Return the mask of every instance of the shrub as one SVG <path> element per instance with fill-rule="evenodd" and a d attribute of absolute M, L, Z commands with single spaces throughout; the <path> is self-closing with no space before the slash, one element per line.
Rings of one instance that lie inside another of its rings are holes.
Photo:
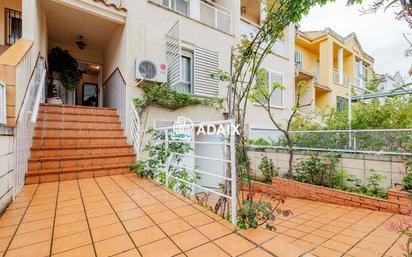
<path fill-rule="evenodd" d="M 273 179 L 272 178 L 279 175 L 279 167 L 275 166 L 273 163 L 272 159 L 271 159 L 266 156 L 264 156 L 261 160 L 261 161 L 258 167 L 262 174 L 265 180 L 265 182 L 269 182 Z"/>
<path fill-rule="evenodd" d="M 248 142 L 249 145 L 262 146 L 268 146 L 272 144 L 266 140 L 262 138 L 259 138 L 255 140 L 250 139 Z"/>
<path fill-rule="evenodd" d="M 334 154 L 330 154 L 322 157 L 317 155 L 312 155 L 306 160 L 300 158 L 296 168 L 296 174 L 295 179 L 302 182 L 318 185 L 325 186 L 333 187 L 334 180 L 336 180 L 336 164 L 339 160 L 339 156 Z"/>

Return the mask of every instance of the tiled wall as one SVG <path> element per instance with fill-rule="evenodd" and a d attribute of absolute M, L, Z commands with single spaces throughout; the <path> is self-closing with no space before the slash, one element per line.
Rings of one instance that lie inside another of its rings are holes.
<path fill-rule="evenodd" d="M 1 134 L 0 132 L 0 215 L 4 209 L 11 201 L 13 197 L 14 174 L 13 163 L 13 136 L 9 135 Z"/>
<path fill-rule="evenodd" d="M 367 183 L 370 174 L 370 170 L 373 169 L 386 177 L 381 184 L 382 187 L 387 188 L 401 182 L 405 171 L 404 161 L 402 158 L 394 156 L 373 155 L 359 154 L 352 154 L 342 153 L 341 158 L 338 164 L 338 168 L 344 170 L 360 179 L 363 183 Z M 251 161 L 251 168 L 259 175 L 258 165 L 263 156 L 266 155 L 273 160 L 274 164 L 280 168 L 282 174 L 286 174 L 288 169 L 288 163 L 289 155 L 285 150 L 265 149 L 250 149 L 248 152 L 248 156 Z M 305 159 L 309 156 L 317 153 L 314 152 L 296 151 L 294 157 L 294 166 L 298 161 L 298 159 Z"/>

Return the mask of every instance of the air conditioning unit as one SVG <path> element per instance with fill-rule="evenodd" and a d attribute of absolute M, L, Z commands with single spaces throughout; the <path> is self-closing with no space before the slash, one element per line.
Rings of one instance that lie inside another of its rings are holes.
<path fill-rule="evenodd" d="M 167 65 L 164 63 L 158 63 L 150 60 L 144 59 L 136 59 L 136 80 L 142 80 L 163 83 L 167 82 Z"/>

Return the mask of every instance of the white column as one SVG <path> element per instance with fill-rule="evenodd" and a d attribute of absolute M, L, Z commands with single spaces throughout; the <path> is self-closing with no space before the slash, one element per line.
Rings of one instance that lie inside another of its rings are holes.
<path fill-rule="evenodd" d="M 190 0 L 190 17 L 197 20 L 200 20 L 200 0 Z"/>
<path fill-rule="evenodd" d="M 338 51 L 338 70 L 339 84 L 341 84 L 342 85 L 344 81 L 343 66 L 343 48 L 339 48 Z"/>

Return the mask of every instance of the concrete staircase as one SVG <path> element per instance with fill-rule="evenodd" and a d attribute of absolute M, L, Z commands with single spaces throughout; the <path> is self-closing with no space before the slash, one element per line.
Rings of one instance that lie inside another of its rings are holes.
<path fill-rule="evenodd" d="M 78 106 L 55 105 L 41 104 L 36 125 L 26 179 L 26 184 L 50 182 L 120 174 L 129 173 L 128 164 L 135 162 L 135 154 L 132 146 L 127 143 L 116 109 L 110 108 L 101 108 Z"/>

